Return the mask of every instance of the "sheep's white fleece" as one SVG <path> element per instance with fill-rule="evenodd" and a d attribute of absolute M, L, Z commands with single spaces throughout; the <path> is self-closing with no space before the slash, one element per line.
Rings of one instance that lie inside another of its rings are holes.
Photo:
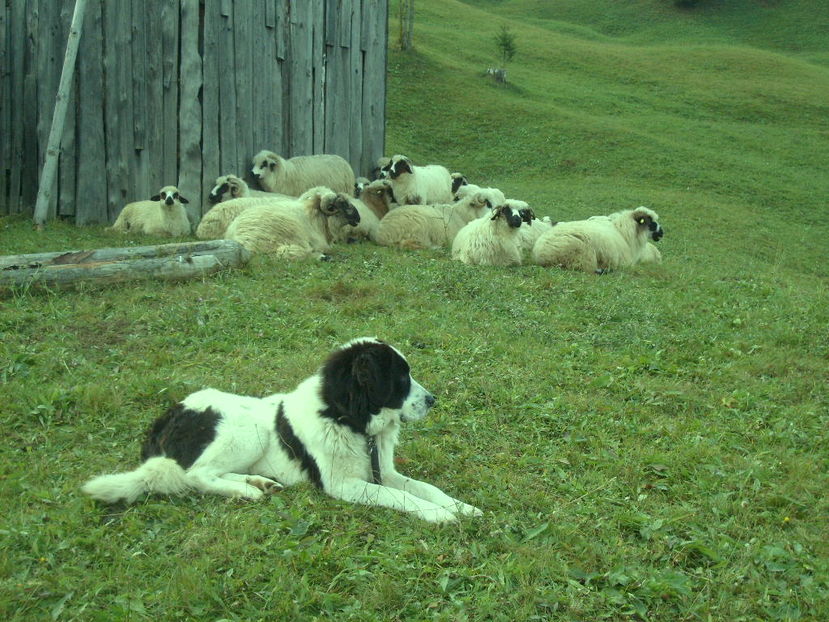
<path fill-rule="evenodd" d="M 409 159 L 401 155 L 396 155 L 392 157 L 391 172 L 389 176 L 396 202 L 401 205 L 413 204 L 417 205 L 440 204 L 446 204 L 452 201 L 452 178 L 449 172 L 445 167 L 438 165 L 414 166 Z M 395 176 L 394 171 L 401 168 L 408 168 L 412 172 L 402 172 Z"/>
<path fill-rule="evenodd" d="M 658 223 L 658 214 L 645 207 L 640 207 L 634 210 L 625 210 L 606 216 L 597 216 L 581 221 L 558 222 L 538 239 L 533 248 L 533 261 L 539 265 L 556 266 L 590 272 L 611 270 L 635 264 L 641 260 L 651 234 L 649 222 Z"/>
<path fill-rule="evenodd" d="M 254 206 L 265 205 L 275 205 L 295 202 L 297 198 L 274 194 L 272 198 L 262 197 L 248 197 L 228 200 L 217 204 L 204 214 L 196 230 L 195 235 L 198 239 L 221 239 L 232 221 L 244 211 Z"/>
<path fill-rule="evenodd" d="M 444 247 L 450 245 L 460 229 L 469 222 L 485 214 L 488 210 L 489 204 L 485 195 L 476 193 L 468 196 L 462 200 L 452 204 L 442 205 L 405 205 L 392 210 L 380 221 L 375 240 L 380 245 L 412 249 Z"/>
<path fill-rule="evenodd" d="M 483 193 L 493 206 L 499 206 L 505 204 L 506 198 L 503 192 L 496 188 L 483 188 L 474 184 L 467 184 L 459 187 L 459 188 L 455 194 L 455 200 L 460 200 L 471 194 L 478 193 Z"/>
<path fill-rule="evenodd" d="M 210 199 L 213 203 L 218 203 L 233 199 L 254 197 L 271 198 L 288 198 L 289 195 L 258 190 L 252 190 L 244 180 L 236 175 L 229 174 L 218 177 L 215 181 L 215 184 L 209 195 Z M 219 196 L 219 191 L 224 184 L 227 184 L 227 190 Z"/>
<path fill-rule="evenodd" d="M 451 257 L 469 265 L 513 266 L 522 264 L 521 245 L 521 230 L 530 226 L 522 223 L 519 208 L 507 205 L 503 205 L 493 209 L 491 214 L 486 214 L 464 226 L 457 234 L 452 244 Z M 516 227 L 510 226 L 502 210 L 507 210 L 510 217 L 520 224 Z"/>
<path fill-rule="evenodd" d="M 349 163 L 340 156 L 331 154 L 320 154 L 294 157 L 287 160 L 272 152 L 264 150 L 253 157 L 253 174 L 257 176 L 262 187 L 269 191 L 297 196 L 314 187 L 327 187 L 334 191 L 353 196 L 355 188 L 355 175 Z"/>

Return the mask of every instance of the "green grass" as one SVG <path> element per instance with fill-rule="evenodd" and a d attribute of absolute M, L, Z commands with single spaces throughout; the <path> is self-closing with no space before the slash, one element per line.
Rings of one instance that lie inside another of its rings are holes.
<path fill-rule="evenodd" d="M 338 248 L 333 262 L 282 264 L 258 257 L 245 269 L 185 284 L 147 283 L 108 289 L 58 292 L 20 291 L 0 299 L 0 413 L 6 440 L 0 447 L 0 616 L 5 620 L 368 620 L 819 620 L 829 618 L 829 451 L 829 368 L 827 238 L 829 75 L 810 27 L 821 23 L 804 2 L 776 3 L 703 3 L 701 12 L 674 11 L 667 2 L 461 2 L 419 0 L 413 53 L 390 55 L 388 152 L 444 164 L 483 185 L 495 185 L 557 219 L 570 219 L 645 204 L 658 210 L 668 233 L 660 244 L 665 262 L 598 277 L 527 266 L 511 269 L 462 266 L 442 251 L 396 252 L 366 244 Z M 162 409 L 205 385 L 253 395 L 288 389 L 312 372 L 333 346 L 359 335 L 379 335 L 402 348 L 417 378 L 440 398 L 431 416 L 403 430 L 399 468 L 485 510 L 485 517 L 438 528 L 395 512 L 340 503 L 304 485 L 259 503 L 242 503 L 213 497 L 153 498 L 107 511 L 80 495 L 79 486 L 90 476 L 136 465 L 141 433 Z M 96 229 L 57 223 L 37 234 L 22 217 L 0 220 L 0 253 L 108 247 L 121 240 Z M 503 22 L 517 35 L 518 54 L 509 68 L 509 85 L 499 88 L 481 75 L 494 57 L 494 37 Z M 762 5 L 767 27 L 752 26 Z"/>

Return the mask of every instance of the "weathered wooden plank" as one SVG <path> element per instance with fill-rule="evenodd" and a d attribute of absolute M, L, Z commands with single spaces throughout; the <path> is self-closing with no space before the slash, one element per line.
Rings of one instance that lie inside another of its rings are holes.
<path fill-rule="evenodd" d="M 11 108 L 12 104 L 11 95 L 11 56 L 8 48 L 10 42 L 8 29 L 9 25 L 10 9 L 5 2 L 0 2 L 0 138 L 0 179 L 0 215 L 8 214 L 8 191 L 7 172 L 11 164 L 10 152 L 11 140 Z"/>
<path fill-rule="evenodd" d="M 265 0 L 264 5 L 264 24 L 265 28 L 271 29 L 275 28 L 276 24 L 276 13 L 275 0 Z"/>
<path fill-rule="evenodd" d="M 274 27 L 266 30 L 264 34 L 265 38 L 264 46 L 269 58 L 268 64 L 271 67 L 268 80 L 261 81 L 265 84 L 264 98 L 261 105 L 264 115 L 259 144 L 264 145 L 270 145 L 270 149 L 281 151 L 283 140 L 283 96 L 282 92 L 283 76 L 283 64 L 279 59 L 278 51 L 280 30 L 284 27 L 285 14 L 281 10 L 283 0 L 267 0 L 269 4 L 274 5 L 275 21 Z"/>
<path fill-rule="evenodd" d="M 37 111 L 37 46 L 39 11 L 38 3 L 34 0 L 30 0 L 29 10 L 26 19 L 26 37 L 24 45 L 24 65 L 25 77 L 23 83 L 23 161 L 21 185 L 21 211 L 33 211 L 38 184 L 39 168 L 38 158 Z"/>
<path fill-rule="evenodd" d="M 289 153 L 280 155 L 291 156 L 313 153 L 314 84 L 313 65 L 313 43 L 314 39 L 313 16 L 313 2 L 292 4 L 290 10 L 290 50 L 289 54 L 290 72 L 289 90 L 290 94 L 289 114 L 290 120 L 288 142 Z"/>
<path fill-rule="evenodd" d="M 186 207 L 192 225 L 200 220 L 200 207 L 203 203 L 204 196 L 201 181 L 202 159 L 200 143 L 202 120 L 199 93 L 202 83 L 202 60 L 199 51 L 199 0 L 181 0 L 181 44 L 179 130 L 180 168 L 178 186 L 190 199 L 190 203 Z"/>
<path fill-rule="evenodd" d="M 363 0 L 363 37 L 365 49 L 363 79 L 362 116 L 360 120 L 354 119 L 353 122 L 360 123 L 363 132 L 361 169 L 363 176 L 372 170 L 377 159 L 385 154 L 385 124 L 387 56 L 388 34 L 387 24 L 388 18 L 388 6 L 386 0 Z"/>
<path fill-rule="evenodd" d="M 75 211 L 77 176 L 77 168 L 76 164 L 78 156 L 76 148 L 77 115 L 78 98 L 77 94 L 78 84 L 78 72 L 77 67 L 74 73 L 72 86 L 69 90 L 69 95 L 63 133 L 60 146 L 58 173 L 57 214 L 64 217 L 74 216 Z M 61 32 L 69 33 L 72 17 L 74 12 L 72 3 L 63 2 L 60 13 L 60 26 Z M 80 58 L 80 46 L 78 52 Z"/>
<path fill-rule="evenodd" d="M 355 4 L 359 4 L 359 0 L 328 0 L 333 4 L 337 4 L 338 21 L 337 44 L 342 47 L 350 47 L 352 43 L 352 26 L 355 8 Z"/>
<path fill-rule="evenodd" d="M 313 25 L 312 32 L 312 44 L 313 55 L 312 60 L 313 108 L 311 121 L 313 134 L 313 143 L 308 153 L 325 153 L 325 122 L 326 108 L 328 104 L 325 94 L 325 85 L 328 78 L 328 68 L 327 64 L 324 26 L 325 22 L 324 17 L 325 6 L 322 2 L 314 3 L 313 11 L 310 18 Z"/>
<path fill-rule="evenodd" d="M 145 9 L 143 21 L 147 43 L 145 63 L 146 81 L 145 98 L 146 120 L 145 153 L 147 160 L 147 188 L 141 196 L 146 197 L 152 196 L 162 187 L 176 181 L 166 179 L 163 164 L 165 141 L 164 99 L 165 95 L 163 59 L 164 53 L 162 37 L 162 15 L 157 5 L 153 11 L 146 11 L 146 4 L 138 0 L 134 0 L 136 5 Z"/>
<path fill-rule="evenodd" d="M 251 53 L 252 57 L 251 80 L 248 88 L 252 106 L 251 133 L 251 143 L 246 152 L 246 160 L 263 148 L 274 149 L 269 126 L 272 113 L 273 105 L 270 101 L 272 76 L 276 66 L 274 29 L 275 25 L 274 0 L 261 0 L 261 5 L 258 1 L 252 18 L 251 29 Z M 264 9 L 265 19 L 261 25 L 255 13 Z M 246 161 L 245 168 L 249 168 Z M 271 25 L 267 25 L 270 19 Z"/>
<path fill-rule="evenodd" d="M 258 81 L 253 75 L 253 54 L 254 24 L 261 21 L 261 2 L 236 2 L 234 6 L 234 23 L 233 54 L 234 66 L 232 83 L 235 83 L 236 97 L 236 124 L 237 160 L 233 167 L 233 171 L 243 171 L 249 167 L 250 156 L 255 155 L 253 109 L 253 82 Z"/>
<path fill-rule="evenodd" d="M 56 97 L 66 45 L 66 34 L 60 32 L 60 13 L 50 0 L 39 0 L 37 27 L 37 38 L 34 43 L 35 49 L 37 80 L 37 151 L 38 181 L 40 181 L 47 157 L 47 146 L 56 106 Z M 44 196 L 44 219 L 55 217 L 57 204 L 56 177 L 52 177 L 52 181 Z"/>
<path fill-rule="evenodd" d="M 156 279 L 169 280 L 178 280 L 202 277 L 227 268 L 242 266 L 248 261 L 250 254 L 236 242 L 227 240 L 212 241 L 213 247 L 196 250 L 186 249 L 186 245 L 163 245 L 178 247 L 177 252 L 171 253 L 162 247 L 145 247 L 149 252 L 143 256 L 121 256 L 118 249 L 101 249 L 105 251 L 114 251 L 110 257 L 100 251 L 83 251 L 65 252 L 47 261 L 28 267 L 31 263 L 0 269 L 0 290 L 18 287 L 36 287 L 61 288 L 79 286 L 103 286 L 130 281 Z M 194 243 L 203 247 L 206 243 Z"/>
<path fill-rule="evenodd" d="M 234 18 L 231 10 L 227 16 L 223 10 L 221 17 L 222 22 L 218 38 L 219 74 L 219 99 L 220 137 L 219 141 L 221 146 L 220 159 L 220 166 L 221 174 L 236 171 L 240 159 L 238 155 L 238 139 L 236 109 L 237 107 L 235 82 L 233 78 L 233 72 L 235 67 L 234 56 Z"/>
<path fill-rule="evenodd" d="M 290 35 L 290 0 L 274 0 L 277 20 L 276 29 L 277 41 L 276 54 L 277 58 L 282 61 L 287 60 L 288 43 Z"/>
<path fill-rule="evenodd" d="M 349 134 L 348 141 L 348 155 L 343 156 L 349 161 L 357 176 L 361 174 L 362 142 L 362 125 L 359 121 L 362 116 L 363 76 L 363 55 L 361 41 L 362 30 L 361 23 L 362 7 L 361 0 L 351 0 L 352 11 L 350 28 L 351 38 L 348 49 L 349 61 L 349 77 L 350 93 L 347 100 L 349 107 L 347 125 Z"/>
<path fill-rule="evenodd" d="M 339 0 L 323 0 L 321 4 L 323 5 L 322 21 L 317 23 L 323 28 L 323 42 L 326 47 L 337 45 L 339 42 L 338 28 L 339 24 Z"/>
<path fill-rule="evenodd" d="M 203 117 L 202 140 L 202 190 L 204 195 L 208 194 L 218 176 L 224 174 L 220 169 L 219 105 L 219 93 L 221 88 L 221 82 L 219 77 L 218 44 L 219 31 L 222 26 L 219 0 L 206 0 L 204 7 L 203 53 L 203 78 L 202 113 Z M 203 199 L 199 206 L 201 216 L 211 207 Z"/>
<path fill-rule="evenodd" d="M 150 196 L 146 193 L 156 190 L 150 188 L 149 169 L 151 165 L 150 159 L 151 155 L 147 150 L 149 113 L 148 108 L 148 50 L 150 31 L 148 22 L 153 12 L 147 10 L 147 6 L 142 2 L 133 1 L 131 9 L 132 65 L 133 144 L 135 150 L 134 159 L 134 170 L 136 189 L 136 194 L 140 196 Z"/>
<path fill-rule="evenodd" d="M 26 35 L 24 26 L 26 17 L 27 5 L 25 1 L 12 3 L 10 22 L 16 26 L 11 28 L 9 34 L 11 99 L 12 105 L 10 113 L 11 126 L 9 163 L 10 169 L 10 179 L 8 191 L 8 213 L 14 214 L 20 211 L 21 186 L 23 182 L 23 136 L 24 132 L 23 123 L 23 114 L 26 104 L 22 97 L 25 77 L 25 57 Z"/>
<path fill-rule="evenodd" d="M 129 21 L 124 19 L 124 15 L 131 15 L 131 0 L 107 0 L 103 5 L 103 14 L 105 86 L 104 90 L 106 114 L 105 122 L 107 187 L 108 191 L 107 207 L 108 219 L 113 220 L 125 203 L 140 198 L 136 193 L 134 181 L 134 160 L 132 120 L 133 112 L 131 99 L 132 89 L 131 69 L 132 65 L 131 55 L 124 52 L 131 48 L 131 29 Z"/>
<path fill-rule="evenodd" d="M 180 25 L 179 6 L 179 0 L 162 0 L 161 7 L 162 76 L 163 92 L 163 113 L 162 120 L 163 154 L 161 162 L 163 185 L 178 185 L 178 164 L 179 160 L 178 147 L 178 124 L 179 55 L 179 29 Z"/>
<path fill-rule="evenodd" d="M 107 97 L 104 91 L 104 57 L 102 4 L 96 0 L 88 3 L 79 48 L 78 79 L 77 97 L 78 101 L 77 148 L 77 189 L 74 212 L 76 225 L 108 222 L 108 188 L 107 159 L 108 151 L 105 145 L 105 117 L 102 103 Z"/>

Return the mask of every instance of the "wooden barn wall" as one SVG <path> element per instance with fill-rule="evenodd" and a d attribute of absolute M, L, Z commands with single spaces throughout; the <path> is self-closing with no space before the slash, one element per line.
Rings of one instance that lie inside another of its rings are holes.
<path fill-rule="evenodd" d="M 388 0 L 88 0 L 49 217 L 69 217 L 79 225 L 112 222 L 125 202 L 148 198 L 164 185 L 176 184 L 189 199 L 191 216 L 196 221 L 206 208 L 205 199 L 218 175 L 232 173 L 250 179 L 250 157 L 263 148 L 287 157 L 315 153 L 336 153 L 349 160 L 357 175 L 367 175 L 384 149 Z M 0 0 L 0 215 L 32 212 L 35 202 L 75 0 Z"/>

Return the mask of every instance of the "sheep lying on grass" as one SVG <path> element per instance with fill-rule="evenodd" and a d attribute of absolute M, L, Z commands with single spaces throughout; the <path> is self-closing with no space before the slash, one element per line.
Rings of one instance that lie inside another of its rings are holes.
<path fill-rule="evenodd" d="M 368 178 L 360 176 L 355 179 L 355 184 L 353 196 L 359 199 L 364 189 L 370 182 Z"/>
<path fill-rule="evenodd" d="M 641 257 L 640 255 L 639 263 L 661 263 L 662 259 L 661 251 L 652 243 L 649 241 L 643 250 Z"/>
<path fill-rule="evenodd" d="M 365 186 L 359 198 L 368 206 L 378 219 L 384 218 L 389 211 L 398 206 L 394 201 L 391 184 L 388 180 L 378 179 Z"/>
<path fill-rule="evenodd" d="M 337 229 L 332 229 L 332 234 L 333 242 L 353 242 L 363 240 L 368 240 L 375 241 L 377 229 L 379 226 L 380 220 L 369 206 L 359 198 L 352 198 L 350 201 L 351 205 L 356 209 L 359 215 L 359 222 L 355 225 L 344 223 Z"/>
<path fill-rule="evenodd" d="M 229 174 L 218 177 L 215 181 L 215 184 L 208 196 L 208 202 L 214 204 L 233 199 L 242 198 L 258 197 L 267 198 L 283 198 L 289 196 L 284 194 L 268 192 L 257 190 L 251 190 L 246 182 L 236 175 Z"/>
<path fill-rule="evenodd" d="M 655 212 L 645 207 L 640 207 L 634 210 L 626 210 L 606 216 L 593 217 L 586 220 L 557 223 L 537 240 L 533 249 L 533 261 L 538 264 L 592 272 L 601 272 L 631 265 L 641 261 L 649 240 L 658 241 L 664 234 Z"/>
<path fill-rule="evenodd" d="M 451 174 L 452 185 L 451 186 L 451 193 L 455 198 L 459 189 L 463 186 L 469 185 L 467 178 L 461 173 L 456 172 Z"/>
<path fill-rule="evenodd" d="M 309 190 L 293 201 L 258 205 L 246 209 L 235 218 L 226 231 L 225 238 L 237 241 L 249 251 L 272 254 L 279 257 L 294 259 L 312 256 L 321 259 L 328 259 L 326 254 L 335 238 L 334 234 L 346 224 L 356 226 L 360 219 L 358 211 L 349 201 L 352 197 L 343 193 L 336 193 L 325 187 L 317 187 Z"/>
<path fill-rule="evenodd" d="M 504 205 L 506 198 L 502 191 L 496 188 L 483 188 L 477 185 L 467 183 L 459 186 L 457 190 L 452 194 L 455 202 L 475 193 L 483 193 L 490 201 L 491 205 Z"/>
<path fill-rule="evenodd" d="M 254 206 L 278 204 L 284 202 L 290 203 L 296 201 L 296 198 L 272 193 L 273 198 L 257 197 L 248 197 L 228 200 L 220 203 L 211 208 L 202 218 L 196 230 L 195 235 L 198 239 L 221 239 L 231 222 L 244 211 Z"/>
<path fill-rule="evenodd" d="M 548 216 L 538 219 L 535 216 L 534 212 L 524 203 L 519 209 L 525 222 L 532 225 L 527 227 L 521 227 L 519 231 L 522 251 L 530 254 L 539 237 L 546 233 L 552 228 L 554 224 Z"/>
<path fill-rule="evenodd" d="M 338 155 L 322 154 L 294 157 L 287 160 L 272 152 L 263 150 L 254 156 L 252 172 L 265 190 L 297 196 L 314 187 L 327 187 L 336 192 L 341 192 L 350 196 L 354 194 L 355 180 L 354 172 L 348 162 Z"/>
<path fill-rule="evenodd" d="M 449 172 L 445 167 L 438 165 L 415 166 L 410 159 L 402 155 L 395 155 L 392 159 L 388 174 L 396 201 L 401 205 L 410 205 L 448 204 L 453 198 L 452 187 L 452 179 Z"/>
<path fill-rule="evenodd" d="M 191 225 L 183 205 L 190 202 L 184 197 L 175 186 L 165 186 L 149 200 L 133 202 L 125 205 L 115 222 L 109 229 L 116 232 L 175 237 L 189 235 L 191 231 Z"/>
<path fill-rule="evenodd" d="M 471 221 L 484 215 L 491 204 L 486 195 L 482 193 L 474 193 L 455 203 L 446 205 L 409 205 L 399 207 L 389 212 L 380 222 L 375 238 L 376 244 L 410 249 L 446 247 L 450 245 L 461 228 Z"/>
<path fill-rule="evenodd" d="M 491 215 L 487 214 L 467 224 L 458 232 L 452 244 L 451 255 L 453 259 L 472 265 L 512 266 L 521 264 L 522 258 L 520 229 L 523 229 L 522 223 L 527 222 L 527 229 L 532 225 L 531 210 L 524 208 L 523 214 L 520 205 L 525 203 L 516 201 L 511 205 L 509 203 L 493 208 Z"/>

